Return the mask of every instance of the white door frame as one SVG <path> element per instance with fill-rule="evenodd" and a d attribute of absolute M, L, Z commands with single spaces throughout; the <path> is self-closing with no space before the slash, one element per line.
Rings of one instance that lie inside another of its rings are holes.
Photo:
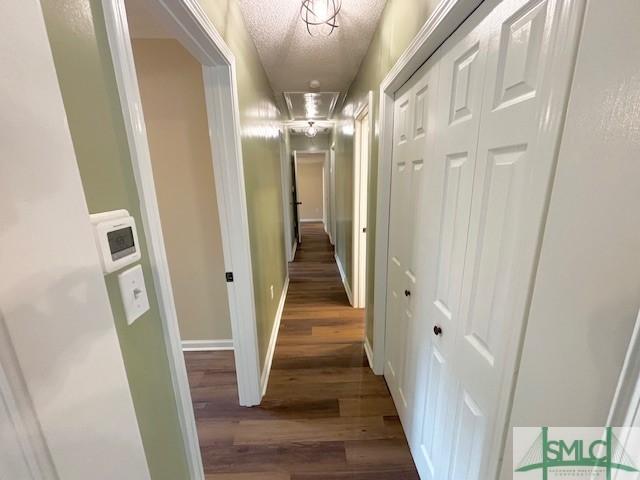
<path fill-rule="evenodd" d="M 329 210 L 330 214 L 329 225 L 329 236 L 331 244 L 335 246 L 336 230 L 336 221 L 335 182 L 335 144 L 332 144 L 329 151 Z"/>
<path fill-rule="evenodd" d="M 280 129 L 280 157 L 282 196 L 283 212 L 284 230 L 285 254 L 288 262 L 292 262 L 295 253 L 293 248 L 291 208 L 291 178 L 289 158 L 289 153 L 286 147 L 285 138 L 289 133 Z"/>
<path fill-rule="evenodd" d="M 261 400 L 260 371 L 250 245 L 241 142 L 235 57 L 196 0 L 157 0 L 158 11 L 173 34 L 193 56 L 202 63 L 217 199 L 221 228 L 225 268 L 227 272 L 233 272 L 234 282 L 227 283 L 240 405 L 246 406 L 258 405 Z M 105 19 L 132 160 L 133 168 L 141 205 L 141 211 L 159 304 L 177 408 L 192 479 L 203 479 L 202 464 L 188 381 L 180 339 L 176 312 L 159 214 L 147 137 L 128 27 L 124 0 L 103 0 Z"/>
<path fill-rule="evenodd" d="M 353 215 L 352 248 L 353 292 L 354 308 L 365 308 L 366 278 L 362 275 L 366 273 L 366 258 L 367 240 L 362 239 L 361 230 L 367 226 L 368 218 L 361 218 L 360 209 L 363 193 L 367 199 L 368 189 L 368 178 L 370 174 L 371 154 L 371 148 L 374 137 L 371 125 L 371 113 L 373 109 L 373 92 L 371 91 L 367 94 L 366 101 L 356 108 L 353 119 L 355 123 L 354 134 L 354 154 L 353 163 L 354 167 L 353 184 Z M 367 158 L 363 160 L 361 153 L 361 140 L 360 136 L 361 124 L 366 115 L 368 119 L 367 148 Z M 364 160 L 367 164 L 367 179 L 361 179 L 361 164 Z"/>

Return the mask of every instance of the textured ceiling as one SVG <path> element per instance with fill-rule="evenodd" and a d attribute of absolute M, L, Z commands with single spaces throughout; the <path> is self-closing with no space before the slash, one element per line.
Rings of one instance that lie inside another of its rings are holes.
<path fill-rule="evenodd" d="M 321 82 L 319 90 L 324 92 L 333 91 L 345 93 L 353 79 L 367 50 L 385 4 L 387 0 L 342 0 L 342 9 L 338 17 L 339 26 L 330 37 L 311 37 L 307 32 L 305 26 L 300 17 L 301 0 L 238 0 L 248 29 L 255 43 L 262 62 L 273 88 L 280 100 L 284 91 L 310 91 L 309 82 L 315 79 Z"/>

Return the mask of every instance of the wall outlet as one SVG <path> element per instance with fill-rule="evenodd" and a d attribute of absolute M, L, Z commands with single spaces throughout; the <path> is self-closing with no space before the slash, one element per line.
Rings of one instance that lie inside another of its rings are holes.
<path fill-rule="evenodd" d="M 270 292 L 271 300 L 275 299 L 274 298 L 274 287 L 272 284 L 270 287 Z"/>

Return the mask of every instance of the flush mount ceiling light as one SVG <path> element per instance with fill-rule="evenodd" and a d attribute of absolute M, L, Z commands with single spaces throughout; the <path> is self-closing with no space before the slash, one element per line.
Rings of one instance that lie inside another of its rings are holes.
<path fill-rule="evenodd" d="M 318 129 L 314 125 L 315 122 L 311 121 L 309 121 L 309 126 L 304 134 L 308 137 L 312 138 L 316 136 L 318 132 Z"/>
<path fill-rule="evenodd" d="M 320 35 L 327 36 L 331 35 L 338 26 L 337 17 L 341 9 L 342 4 L 342 0 L 302 0 L 300 15 L 307 28 L 309 35 L 314 36 Z"/>

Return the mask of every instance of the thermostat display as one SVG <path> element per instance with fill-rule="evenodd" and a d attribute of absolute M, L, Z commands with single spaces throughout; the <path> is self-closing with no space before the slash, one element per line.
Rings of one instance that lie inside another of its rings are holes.
<path fill-rule="evenodd" d="M 94 234 L 98 251 L 101 257 L 104 274 L 113 272 L 133 263 L 140 260 L 141 256 L 134 218 L 130 216 L 127 210 L 116 210 L 118 211 L 107 212 L 91 215 L 91 222 L 94 227 Z"/>
<path fill-rule="evenodd" d="M 127 227 L 117 230 L 108 232 L 107 235 L 111 256 L 114 261 L 122 258 L 135 252 L 136 249 L 133 235 L 133 231 L 131 227 Z"/>

